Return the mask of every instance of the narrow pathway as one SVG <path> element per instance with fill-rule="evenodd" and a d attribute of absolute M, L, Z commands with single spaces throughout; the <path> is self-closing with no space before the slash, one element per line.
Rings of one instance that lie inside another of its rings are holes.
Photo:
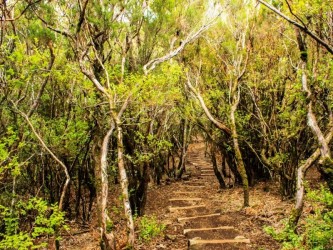
<path fill-rule="evenodd" d="M 234 219 L 223 213 L 219 207 L 220 202 L 229 202 L 216 200 L 215 193 L 211 193 L 211 185 L 216 185 L 217 181 L 214 175 L 213 168 L 209 160 L 205 157 L 203 147 L 200 150 L 190 153 L 188 158 L 187 171 L 186 181 L 179 184 L 169 200 L 169 205 L 168 209 L 172 218 L 177 218 L 177 222 L 174 222 L 175 226 L 182 226 L 183 234 L 188 239 L 188 249 L 200 249 L 211 250 L 222 249 L 226 250 L 231 249 L 250 249 L 250 240 L 244 237 L 241 232 L 237 229 Z"/>

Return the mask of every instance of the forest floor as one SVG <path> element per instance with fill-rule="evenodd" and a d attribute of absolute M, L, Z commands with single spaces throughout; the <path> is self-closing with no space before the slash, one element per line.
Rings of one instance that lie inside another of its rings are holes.
<path fill-rule="evenodd" d="M 203 144 L 192 144 L 189 151 L 186 174 L 189 176 L 178 182 L 165 181 L 159 186 L 153 185 L 149 186 L 146 210 L 146 216 L 155 216 L 157 220 L 166 226 L 164 234 L 148 242 L 137 239 L 135 250 L 176 249 L 259 249 L 265 249 L 272 250 L 281 248 L 280 244 L 264 232 L 264 226 L 272 226 L 276 228 L 282 228 L 284 219 L 288 218 L 293 201 L 282 201 L 275 183 L 258 183 L 250 189 L 250 207 L 243 210 L 243 191 L 241 187 L 220 190 L 209 159 L 205 157 L 205 149 Z M 92 229 L 86 233 L 82 233 L 68 237 L 63 237 L 62 244 L 62 249 L 87 250 L 99 249 L 98 244 L 98 229 Z M 119 230 L 125 226 L 125 219 L 121 218 L 122 210 L 118 199 L 114 199 L 110 208 L 114 217 L 120 216 L 114 225 L 119 249 L 125 246 L 126 239 L 125 232 Z M 112 197 L 116 197 L 118 191 L 116 187 L 112 192 Z"/>

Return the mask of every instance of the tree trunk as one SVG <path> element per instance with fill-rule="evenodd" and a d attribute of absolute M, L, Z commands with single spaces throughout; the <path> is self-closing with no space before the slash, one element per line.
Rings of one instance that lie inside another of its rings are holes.
<path fill-rule="evenodd" d="M 304 177 L 307 170 L 318 160 L 321 155 L 321 153 L 320 148 L 317 148 L 315 152 L 306 160 L 306 162 L 297 169 L 297 173 L 296 192 L 296 199 L 295 206 L 292 211 L 289 220 L 289 225 L 292 227 L 296 227 L 297 224 L 302 213 L 304 201 Z M 326 143 L 329 144 L 333 136 L 333 127 L 331 123 L 330 125 L 331 127 L 329 132 L 325 138 Z"/>
<path fill-rule="evenodd" d="M 249 205 L 249 188 L 247 175 L 246 170 L 244 164 L 239 146 L 238 137 L 236 126 L 235 116 L 235 112 L 238 106 L 239 102 L 239 96 L 234 96 L 234 100 L 232 104 L 230 113 L 231 123 L 231 133 L 232 135 L 236 159 L 237 169 L 241 177 L 242 181 L 244 196 L 244 207 L 248 207 Z M 235 92 L 234 95 L 236 94 Z"/>
<path fill-rule="evenodd" d="M 219 182 L 220 187 L 221 189 L 225 189 L 226 188 L 226 184 L 221 173 L 218 169 L 218 166 L 216 156 L 216 147 L 217 146 L 213 145 L 211 147 L 211 158 L 214 171 L 214 173 L 217 178 Z M 224 161 L 224 159 L 221 160 Z"/>
<path fill-rule="evenodd" d="M 296 32 L 297 36 L 297 40 L 299 45 L 301 57 L 302 82 L 303 91 L 307 94 L 307 98 L 308 106 L 307 104 L 308 112 L 307 116 L 308 120 L 308 125 L 317 139 L 320 147 L 321 158 L 319 163 L 320 171 L 324 177 L 332 193 L 333 191 L 333 162 L 331 156 L 331 152 L 329 147 L 320 128 L 315 114 L 313 111 L 313 106 L 316 99 L 312 94 L 311 90 L 308 86 L 307 79 L 307 74 L 306 70 L 307 64 L 307 56 L 306 45 L 304 39 L 301 35 L 301 31 L 297 29 Z M 332 113 L 330 113 L 330 117 L 332 120 Z"/>
<path fill-rule="evenodd" d="M 332 114 L 330 114 L 330 124 L 331 128 L 329 133 L 327 137 L 325 138 L 319 126 L 315 115 L 312 109 L 313 103 L 311 90 L 308 87 L 306 70 L 307 64 L 307 56 L 306 45 L 304 39 L 301 34 L 300 30 L 296 29 L 297 40 L 300 51 L 301 56 L 302 86 L 304 92 L 307 96 L 307 111 L 308 125 L 311 129 L 317 138 L 320 147 L 311 155 L 303 165 L 298 168 L 297 173 L 297 180 L 296 201 L 295 206 L 291 213 L 289 221 L 289 225 L 295 228 L 297 224 L 302 213 L 304 201 L 304 186 L 303 182 L 305 173 L 308 168 L 320 157 L 320 169 L 322 173 L 324 172 L 325 179 L 327 180 L 330 190 L 333 191 L 333 167 L 330 150 L 328 145 L 332 137 L 333 130 L 332 125 Z M 325 171 L 329 175 L 325 176 Z"/>
<path fill-rule="evenodd" d="M 96 138 L 93 149 L 95 166 L 96 189 L 97 193 L 97 207 L 98 223 L 100 227 L 101 237 L 100 241 L 100 245 L 102 250 L 116 250 L 115 238 L 112 232 L 108 232 L 108 221 L 109 219 L 107 213 L 108 184 L 108 180 L 107 169 L 108 165 L 107 158 L 107 154 L 109 146 L 109 140 L 112 133 L 114 129 L 114 125 L 112 123 L 111 127 L 103 139 L 102 145 L 101 146 L 99 138 Z"/>
<path fill-rule="evenodd" d="M 295 228 L 297 224 L 302 213 L 304 202 L 304 183 L 303 183 L 306 170 L 319 158 L 320 154 L 320 150 L 318 148 L 307 160 L 304 164 L 297 169 L 297 173 L 296 192 L 296 199 L 295 206 L 291 212 L 291 214 L 289 220 L 289 225 L 293 228 Z"/>
<path fill-rule="evenodd" d="M 114 116 L 116 125 L 117 135 L 117 145 L 118 161 L 118 165 L 120 181 L 121 186 L 122 190 L 122 197 L 124 205 L 125 214 L 126 220 L 127 218 L 128 236 L 128 243 L 129 247 L 133 247 L 134 245 L 135 236 L 134 229 L 134 225 L 132 212 L 130 204 L 128 186 L 128 179 L 125 167 L 124 158 L 123 153 L 124 155 L 123 135 L 123 131 L 121 125 L 120 119 L 118 117 Z"/>
<path fill-rule="evenodd" d="M 138 187 L 136 191 L 136 207 L 138 215 L 139 216 L 143 216 L 145 212 L 145 208 L 147 197 L 147 193 L 149 180 L 149 176 L 150 164 L 147 162 L 145 162 L 143 168 L 143 170 L 140 182 Z"/>
<path fill-rule="evenodd" d="M 182 175 L 185 170 L 185 164 L 187 153 L 187 149 L 188 145 L 187 140 L 189 132 L 187 131 L 189 130 L 188 125 L 188 120 L 186 117 L 183 121 L 183 127 L 182 140 L 182 144 L 180 160 L 178 167 L 177 175 L 177 179 L 180 179 Z"/>

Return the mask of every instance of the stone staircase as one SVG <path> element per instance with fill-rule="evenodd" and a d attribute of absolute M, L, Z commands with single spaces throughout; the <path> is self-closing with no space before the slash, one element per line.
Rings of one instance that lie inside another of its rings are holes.
<path fill-rule="evenodd" d="M 169 209 L 170 213 L 176 213 L 178 223 L 182 225 L 184 235 L 188 241 L 188 249 L 222 250 L 237 249 L 251 249 L 249 239 L 245 238 L 235 225 L 233 218 L 223 213 L 213 200 L 213 195 L 208 192 L 210 185 L 217 181 L 214 175 L 213 168 L 209 160 L 204 157 L 203 153 L 197 152 L 194 156 L 189 156 L 190 163 L 187 167 L 188 178 L 180 184 L 176 191 L 173 192 L 172 197 L 169 201 Z M 229 201 L 220 201 L 224 203 Z"/>

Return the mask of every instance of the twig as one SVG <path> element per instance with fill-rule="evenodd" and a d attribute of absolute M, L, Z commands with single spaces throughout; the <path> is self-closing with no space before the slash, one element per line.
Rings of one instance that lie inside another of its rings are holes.
<path fill-rule="evenodd" d="M 28 116 L 17 108 L 15 104 L 13 103 L 15 107 L 18 112 L 26 121 L 30 127 L 32 131 L 39 141 L 43 147 L 62 168 L 66 176 L 66 180 L 64 185 L 63 188 L 59 203 L 59 209 L 62 210 L 63 208 L 63 203 L 64 199 L 70 180 L 70 176 L 68 170 L 66 166 L 52 151 L 46 144 L 42 138 L 35 129 Z"/>

